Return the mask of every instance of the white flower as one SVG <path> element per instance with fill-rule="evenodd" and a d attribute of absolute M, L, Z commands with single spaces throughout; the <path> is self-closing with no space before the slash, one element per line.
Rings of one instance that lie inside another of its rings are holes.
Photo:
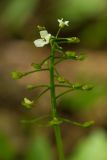
<path fill-rule="evenodd" d="M 58 19 L 59 25 L 59 27 L 63 28 L 65 26 L 69 26 L 68 22 L 69 24 L 69 21 L 63 21 L 63 17 L 62 19 Z"/>
<path fill-rule="evenodd" d="M 51 36 L 52 35 L 48 33 L 47 30 L 42 30 L 41 32 L 40 30 L 40 35 L 41 39 L 38 39 L 34 41 L 35 46 L 38 47 L 42 47 L 49 43 L 49 41 Z"/>
<path fill-rule="evenodd" d="M 27 108 L 32 108 L 32 107 L 34 103 L 35 102 L 28 99 L 29 98 L 24 98 L 23 102 L 22 100 L 22 105 L 26 107 Z"/>
<path fill-rule="evenodd" d="M 33 101 L 29 100 L 28 98 L 24 98 L 24 101 L 25 103 L 30 105 L 33 104 Z"/>

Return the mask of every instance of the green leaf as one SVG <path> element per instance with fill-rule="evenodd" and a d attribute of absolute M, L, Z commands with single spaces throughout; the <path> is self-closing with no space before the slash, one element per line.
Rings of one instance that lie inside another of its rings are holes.
<path fill-rule="evenodd" d="M 26 155 L 26 160 L 53 160 L 54 159 L 53 156 L 51 149 L 51 148 L 50 144 L 47 138 L 40 136 L 37 137 L 37 138 L 33 140 L 32 144 L 30 144 L 28 151 Z"/>
<path fill-rule="evenodd" d="M 107 137 L 106 133 L 102 130 L 97 130 L 93 132 L 92 131 L 91 135 L 81 141 L 80 142 L 76 147 L 73 154 L 67 159 L 70 160 L 107 160 Z"/>

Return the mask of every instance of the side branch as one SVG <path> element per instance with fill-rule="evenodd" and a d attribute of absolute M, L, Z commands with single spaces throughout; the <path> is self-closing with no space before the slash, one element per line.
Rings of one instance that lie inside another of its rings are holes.
<path fill-rule="evenodd" d="M 71 88 L 73 86 L 69 85 L 64 84 L 66 85 L 62 84 L 55 84 L 56 87 L 60 87 Z"/>
<path fill-rule="evenodd" d="M 46 71 L 50 69 L 47 68 L 46 69 L 42 69 L 34 70 L 27 72 L 23 73 L 22 77 L 25 76 L 26 76 L 33 73 L 42 71 Z"/>
<path fill-rule="evenodd" d="M 48 87 L 50 86 L 48 85 L 42 84 L 44 85 L 29 85 L 28 84 L 27 89 L 31 90 L 37 88 L 38 88 L 41 87 L 39 88 L 43 87 L 41 88 Z"/>
<path fill-rule="evenodd" d="M 50 56 L 49 56 L 43 60 L 40 64 L 41 67 L 49 58 L 50 60 Z"/>
<path fill-rule="evenodd" d="M 70 92 L 74 90 L 74 88 L 72 88 L 63 92 L 57 96 L 56 95 L 56 99 L 57 99 L 65 94 Z"/>
<path fill-rule="evenodd" d="M 67 119 L 63 118 L 60 118 L 63 122 L 77 126 L 85 128 L 92 126 L 94 123 L 94 121 L 87 121 L 83 123 L 81 123 Z"/>
<path fill-rule="evenodd" d="M 49 87 L 47 88 L 40 93 L 34 100 L 35 102 L 37 100 L 45 93 L 51 88 Z"/>

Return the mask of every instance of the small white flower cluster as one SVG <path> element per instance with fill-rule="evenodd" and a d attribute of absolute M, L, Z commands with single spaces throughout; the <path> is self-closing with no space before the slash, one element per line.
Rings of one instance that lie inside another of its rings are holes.
<path fill-rule="evenodd" d="M 41 31 L 40 32 L 40 36 L 41 38 L 34 41 L 34 45 L 37 47 L 42 47 L 46 45 L 47 43 L 48 45 L 51 37 L 51 36 L 50 32 L 49 34 L 47 30 L 43 30 Z M 63 26 L 68 26 L 69 21 L 63 21 L 63 17 L 62 19 L 58 19 L 60 29 L 61 28 L 65 27 Z"/>
<path fill-rule="evenodd" d="M 68 22 L 69 24 L 69 21 L 63 21 L 63 17 L 62 19 L 58 19 L 59 25 L 59 27 L 63 28 L 65 26 L 69 26 Z"/>
<path fill-rule="evenodd" d="M 48 33 L 47 30 L 42 30 L 44 31 L 40 31 L 40 35 L 41 39 L 38 39 L 34 41 L 35 46 L 38 47 L 42 47 L 49 43 L 49 41 L 51 36 L 52 35 Z"/>

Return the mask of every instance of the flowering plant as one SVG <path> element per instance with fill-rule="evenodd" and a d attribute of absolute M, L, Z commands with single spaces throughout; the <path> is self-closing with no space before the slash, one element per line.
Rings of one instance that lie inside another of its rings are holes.
<path fill-rule="evenodd" d="M 29 100 L 28 98 L 24 98 L 23 102 L 22 100 L 22 105 L 27 108 L 31 108 L 34 107 L 35 101 L 48 91 L 50 90 L 51 102 L 51 114 L 50 119 L 46 126 L 50 126 L 53 127 L 55 133 L 56 141 L 57 148 L 59 157 L 60 160 L 64 160 L 64 154 L 62 142 L 61 133 L 60 128 L 63 123 L 67 123 L 75 125 L 82 127 L 88 127 L 90 126 L 95 122 L 91 121 L 83 123 L 76 122 L 69 119 L 63 118 L 65 117 L 60 117 L 58 112 L 57 109 L 57 99 L 66 94 L 69 92 L 76 90 L 90 90 L 94 87 L 91 85 L 76 83 L 72 83 L 68 80 L 66 79 L 62 76 L 60 74 L 57 70 L 57 64 L 65 60 L 69 60 L 67 59 L 78 61 L 78 60 L 82 60 L 84 59 L 84 55 L 80 54 L 78 55 L 76 52 L 72 51 L 63 51 L 61 44 L 66 43 L 78 43 L 80 42 L 79 38 L 75 37 L 69 37 L 65 38 L 59 37 L 60 32 L 64 27 L 69 26 L 69 21 L 64 21 L 62 17 L 62 19 L 58 19 L 59 27 L 57 34 L 54 36 L 49 33 L 48 32 L 45 28 L 46 27 L 42 27 L 38 26 L 39 31 L 40 35 L 40 39 L 36 39 L 33 44 L 37 47 L 43 47 L 48 44 L 50 44 L 51 51 L 49 56 L 44 59 L 41 63 L 37 64 L 33 64 L 33 70 L 28 72 L 22 73 L 18 71 L 16 71 L 12 72 L 12 77 L 15 79 L 19 79 L 32 73 L 43 71 L 49 71 L 50 75 L 50 83 L 48 84 L 34 85 L 28 85 L 27 88 L 31 90 L 37 88 L 37 87 L 41 87 L 46 88 L 35 98 L 37 99 Z M 55 89 L 57 87 L 63 87 L 67 90 L 57 95 Z M 44 117 L 38 117 L 36 123 L 37 121 L 46 118 L 46 116 L 42 116 Z M 49 62 L 47 66 L 47 67 L 44 68 L 44 63 L 47 63 L 45 62 Z M 56 52 L 59 53 L 57 57 L 57 55 Z"/>

